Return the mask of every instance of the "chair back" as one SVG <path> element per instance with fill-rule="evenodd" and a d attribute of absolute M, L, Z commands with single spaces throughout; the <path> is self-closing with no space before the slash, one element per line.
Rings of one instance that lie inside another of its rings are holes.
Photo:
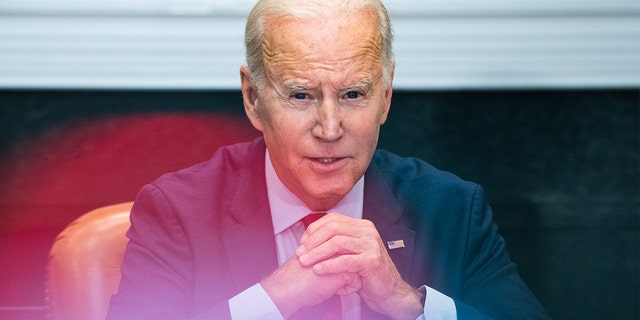
<path fill-rule="evenodd" d="M 120 270 L 124 252 L 128 240 L 125 235 L 130 225 L 129 214 L 133 202 L 126 202 L 95 209 L 83 215 L 74 221 L 63 230 L 55 240 L 48 258 L 45 295 L 50 319 L 59 320 L 104 320 L 109 306 L 111 296 L 117 291 L 121 275 Z"/>

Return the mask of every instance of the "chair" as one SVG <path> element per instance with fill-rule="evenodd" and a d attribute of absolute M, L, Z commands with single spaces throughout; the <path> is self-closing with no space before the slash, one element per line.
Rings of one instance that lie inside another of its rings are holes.
<path fill-rule="evenodd" d="M 90 320 L 97 319 L 104 320 L 108 309 L 111 295 L 116 293 L 121 276 L 120 269 L 124 251 L 128 240 L 125 235 L 130 224 L 129 217 L 132 201 L 96 209 L 85 214 L 74 221 L 63 230 L 55 240 L 49 255 L 45 293 L 50 319 L 59 320 Z"/>

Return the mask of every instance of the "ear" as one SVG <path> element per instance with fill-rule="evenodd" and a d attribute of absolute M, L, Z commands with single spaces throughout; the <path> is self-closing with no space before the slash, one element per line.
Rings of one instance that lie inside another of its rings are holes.
<path fill-rule="evenodd" d="M 383 111 L 381 118 L 380 125 L 385 124 L 390 109 L 393 91 L 393 81 L 395 69 L 395 61 L 393 61 L 391 66 L 390 67 L 390 82 L 389 87 L 385 89 L 385 93 L 384 102 L 385 103 Z"/>
<path fill-rule="evenodd" d="M 258 112 L 259 104 L 259 95 L 257 89 L 257 87 L 253 84 L 250 72 L 247 66 L 242 66 L 240 69 L 241 87 L 245 112 L 250 121 L 254 128 L 262 132 L 263 130 L 263 124 Z"/>

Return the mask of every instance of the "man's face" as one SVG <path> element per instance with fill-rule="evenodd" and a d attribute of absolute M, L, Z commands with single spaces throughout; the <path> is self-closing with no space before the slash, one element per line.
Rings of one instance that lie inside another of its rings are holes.
<path fill-rule="evenodd" d="M 243 69 L 243 93 L 245 97 L 245 108 L 253 125 L 262 132 L 275 170 L 281 181 L 313 210 L 328 210 L 343 198 L 363 175 L 369 164 L 377 144 L 380 126 L 385 122 L 390 104 L 392 89 L 385 87 L 382 77 L 380 38 L 373 12 L 362 12 L 348 17 L 320 17 L 306 20 L 280 19 L 267 25 L 263 47 L 263 55 L 265 63 L 265 84 L 261 96 L 252 89 L 247 70 Z"/>

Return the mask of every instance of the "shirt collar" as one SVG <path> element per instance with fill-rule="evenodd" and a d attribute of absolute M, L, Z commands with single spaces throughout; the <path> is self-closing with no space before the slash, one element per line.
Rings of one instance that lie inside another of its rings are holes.
<path fill-rule="evenodd" d="M 278 234 L 287 229 L 311 212 L 311 210 L 280 181 L 271 162 L 268 149 L 265 154 L 265 171 L 268 196 L 271 213 L 274 235 Z M 333 208 L 329 211 L 339 212 L 353 218 L 361 219 L 362 217 L 364 190 L 364 175 L 358 181 L 347 195 Z"/>

